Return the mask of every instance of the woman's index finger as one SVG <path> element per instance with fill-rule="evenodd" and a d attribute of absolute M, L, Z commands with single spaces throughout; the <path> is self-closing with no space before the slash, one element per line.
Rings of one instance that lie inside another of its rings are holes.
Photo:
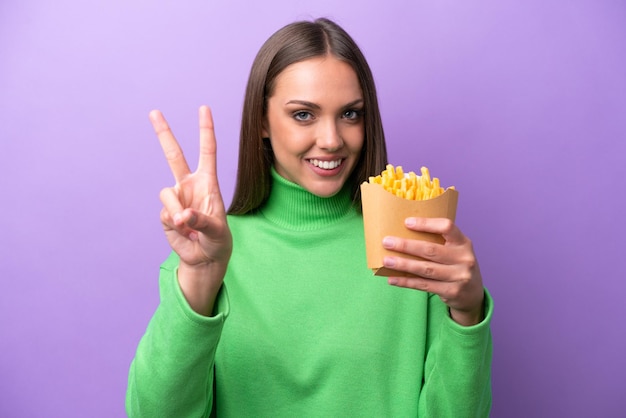
<path fill-rule="evenodd" d="M 199 111 L 200 148 L 199 158 L 198 171 L 206 173 L 216 178 L 216 141 L 214 129 L 214 125 L 210 108 L 207 106 L 200 106 Z"/>
<path fill-rule="evenodd" d="M 442 235 L 447 243 L 464 243 L 467 239 L 451 219 L 445 218 L 410 217 L 405 220 L 405 224 L 408 228 L 416 231 L 425 232 Z"/>
<path fill-rule="evenodd" d="M 184 177 L 191 173 L 183 153 L 168 124 L 161 112 L 157 110 L 154 110 L 149 113 L 150 120 L 161 145 L 169 166 L 177 183 Z"/>

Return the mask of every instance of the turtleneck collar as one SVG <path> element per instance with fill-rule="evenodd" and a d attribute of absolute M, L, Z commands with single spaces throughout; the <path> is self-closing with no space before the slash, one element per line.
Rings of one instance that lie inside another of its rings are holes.
<path fill-rule="evenodd" d="M 309 192 L 300 186 L 287 180 L 278 174 L 272 166 L 271 173 L 272 183 L 270 195 L 267 201 L 260 209 L 260 213 L 272 222 L 287 229 L 304 231 L 316 229 L 331 225 L 347 217 L 357 215 L 357 211 L 353 207 L 349 187 L 345 186 L 336 195 L 326 198 L 317 196 Z"/>

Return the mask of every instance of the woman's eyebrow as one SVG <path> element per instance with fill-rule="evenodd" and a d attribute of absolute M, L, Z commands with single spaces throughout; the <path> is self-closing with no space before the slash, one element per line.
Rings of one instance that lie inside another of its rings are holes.
<path fill-rule="evenodd" d="M 311 108 L 318 109 L 318 111 L 321 107 L 315 103 L 303 100 L 299 100 L 295 99 L 296 100 L 291 100 L 286 103 L 286 105 L 292 104 L 296 104 L 304 106 Z"/>
<path fill-rule="evenodd" d="M 362 104 L 365 101 L 361 98 L 358 99 L 353 101 L 345 105 L 344 108 L 348 108 L 352 107 L 356 105 Z"/>
<path fill-rule="evenodd" d="M 321 107 L 317 104 L 309 101 L 303 100 L 293 99 L 295 100 L 290 100 L 285 104 L 288 105 L 292 104 L 296 104 L 319 110 Z M 364 100 L 361 98 L 359 98 L 343 106 L 343 108 L 349 108 L 355 106 L 355 105 L 363 103 Z"/>

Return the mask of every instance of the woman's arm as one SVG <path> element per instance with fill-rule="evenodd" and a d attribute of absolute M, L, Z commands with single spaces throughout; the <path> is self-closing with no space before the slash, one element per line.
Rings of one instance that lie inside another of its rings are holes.
<path fill-rule="evenodd" d="M 215 309 L 210 317 L 198 314 L 188 304 L 176 277 L 179 256 L 173 253 L 162 266 L 159 280 L 161 301 L 140 342 L 130 368 L 126 398 L 126 407 L 129 417 L 155 417 L 208 416 L 212 406 L 214 358 L 224 322 L 229 313 L 228 300 L 225 287 L 221 289 Z"/>
<path fill-rule="evenodd" d="M 226 214 L 217 179 L 216 160 L 216 143 L 212 116 L 208 107 L 202 106 L 199 110 L 200 152 L 198 167 L 195 172 L 191 172 L 180 147 L 164 117 L 159 111 L 150 112 L 150 118 L 176 182 L 173 187 L 164 188 L 160 195 L 163 206 L 160 217 L 168 241 L 174 252 L 161 268 L 160 283 L 161 301 L 140 343 L 130 369 L 126 405 L 129 416 L 203 416 L 209 413 L 212 403 L 212 394 L 214 357 L 226 312 L 215 308 L 219 293 L 225 293 L 222 284 L 232 250 L 232 236 L 226 220 Z"/>

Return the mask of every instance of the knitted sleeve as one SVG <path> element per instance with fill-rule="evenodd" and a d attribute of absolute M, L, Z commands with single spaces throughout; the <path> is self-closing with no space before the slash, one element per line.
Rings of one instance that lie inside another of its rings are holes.
<path fill-rule="evenodd" d="M 220 337 L 224 321 L 228 315 L 229 307 L 225 286 L 218 296 L 216 314 L 212 317 L 204 317 L 194 312 L 189 306 L 178 284 L 177 277 L 178 257 L 173 253 L 161 266 L 159 284 L 161 301 L 147 328 L 138 346 L 135 357 L 130 367 L 126 400 L 126 409 L 129 417 L 171 417 L 192 416 L 201 417 L 208 416 L 212 406 L 215 351 Z"/>
<path fill-rule="evenodd" d="M 491 375 L 492 343 L 490 325 L 493 312 L 493 301 L 489 293 L 485 290 L 485 319 L 477 325 L 466 327 L 459 325 L 450 318 L 447 307 L 437 296 L 431 295 L 429 303 L 430 314 L 429 327 L 429 346 L 425 364 L 423 387 L 419 402 L 419 416 L 434 417 L 488 417 L 491 406 Z"/>

